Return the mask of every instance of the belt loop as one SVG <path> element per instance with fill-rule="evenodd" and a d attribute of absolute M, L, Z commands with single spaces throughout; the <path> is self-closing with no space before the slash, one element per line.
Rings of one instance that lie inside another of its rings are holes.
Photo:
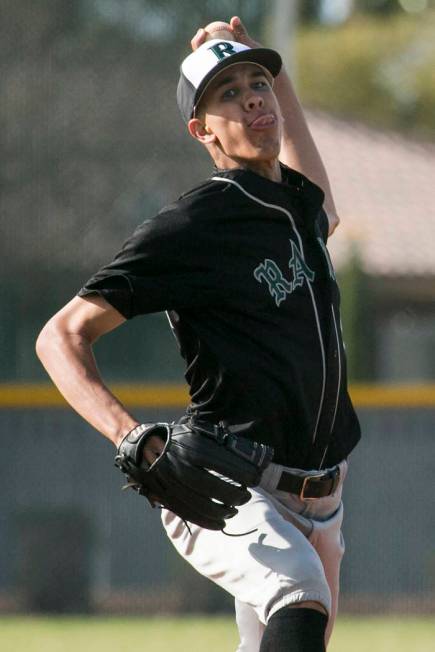
<path fill-rule="evenodd" d="M 274 463 L 272 463 L 268 468 L 272 467 L 271 469 L 272 489 L 275 490 L 277 489 L 277 486 L 282 475 L 284 468 L 282 465 Z"/>
<path fill-rule="evenodd" d="M 277 489 L 277 486 L 282 474 L 283 467 L 280 465 L 272 462 L 263 472 L 260 484 L 260 487 L 265 490 L 271 492 Z"/>
<path fill-rule="evenodd" d="M 340 465 L 338 465 L 332 470 L 333 478 L 333 485 L 331 493 L 331 495 L 335 493 L 340 483 L 341 477 L 341 469 Z M 335 470 L 335 475 L 334 473 Z"/>

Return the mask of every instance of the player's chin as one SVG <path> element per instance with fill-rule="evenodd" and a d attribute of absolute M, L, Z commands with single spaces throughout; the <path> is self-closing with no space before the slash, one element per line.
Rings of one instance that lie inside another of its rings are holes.
<path fill-rule="evenodd" d="M 278 156 L 280 151 L 281 143 L 280 134 L 274 130 L 268 133 L 266 131 L 258 133 L 254 133 L 249 140 L 252 148 L 256 151 L 257 155 L 261 157 L 263 156 L 268 157 L 275 154 Z"/>
<path fill-rule="evenodd" d="M 267 136 L 263 133 L 262 137 L 246 137 L 238 142 L 233 147 L 229 146 L 224 150 L 227 156 L 236 160 L 254 163 L 269 161 L 279 158 L 281 145 L 280 140 L 276 135 L 272 134 Z"/>
<path fill-rule="evenodd" d="M 273 138 L 261 141 L 263 142 L 258 143 L 258 142 L 252 145 L 250 158 L 253 160 L 262 161 L 269 161 L 275 159 L 279 157 L 280 149 L 280 140 Z"/>

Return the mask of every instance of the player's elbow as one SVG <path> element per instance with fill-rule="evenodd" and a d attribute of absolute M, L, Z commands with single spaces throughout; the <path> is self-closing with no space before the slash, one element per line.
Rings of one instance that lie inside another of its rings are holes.
<path fill-rule="evenodd" d="M 340 223 L 340 219 L 336 213 L 332 214 L 328 214 L 328 225 L 329 223 L 328 234 L 329 236 L 332 235 Z"/>
<path fill-rule="evenodd" d="M 57 352 L 65 347 L 69 342 L 74 333 L 71 333 L 68 325 L 62 317 L 62 313 L 56 313 L 44 326 L 38 336 L 35 345 L 36 354 L 45 367 L 45 362 L 56 357 Z"/>
<path fill-rule="evenodd" d="M 36 340 L 35 348 L 38 359 L 43 363 L 53 348 L 55 341 L 60 335 L 59 329 L 56 323 L 55 317 L 52 317 L 45 325 L 40 332 Z"/>

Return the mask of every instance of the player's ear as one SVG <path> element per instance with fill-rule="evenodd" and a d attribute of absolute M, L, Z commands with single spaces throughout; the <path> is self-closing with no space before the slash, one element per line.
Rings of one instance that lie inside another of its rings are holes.
<path fill-rule="evenodd" d="M 200 142 L 204 144 L 210 144 L 216 141 L 216 137 L 212 130 L 203 122 L 197 118 L 192 118 L 188 124 L 188 130 L 191 136 Z"/>

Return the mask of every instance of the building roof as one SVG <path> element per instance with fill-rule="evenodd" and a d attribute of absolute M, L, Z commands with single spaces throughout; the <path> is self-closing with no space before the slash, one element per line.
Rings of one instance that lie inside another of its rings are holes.
<path fill-rule="evenodd" d="M 356 246 L 365 270 L 369 273 L 378 276 L 435 276 L 435 144 L 416 142 L 394 133 L 376 130 L 362 125 L 341 120 L 322 113 L 308 112 L 308 122 L 327 169 L 341 223 L 329 242 L 329 247 L 334 263 L 339 270 L 344 264 Z"/>

